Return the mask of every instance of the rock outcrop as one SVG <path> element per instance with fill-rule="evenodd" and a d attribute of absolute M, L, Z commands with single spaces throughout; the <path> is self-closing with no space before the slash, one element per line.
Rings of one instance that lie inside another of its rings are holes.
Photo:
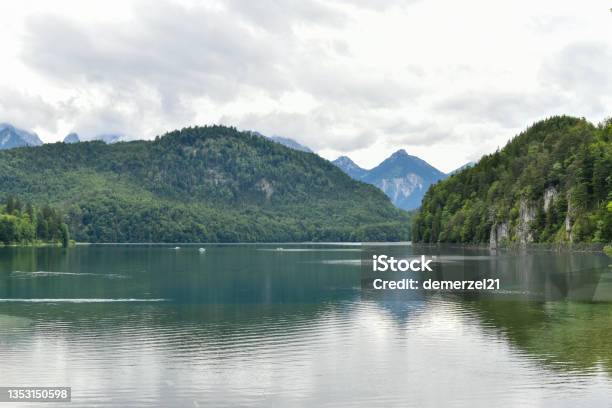
<path fill-rule="evenodd" d="M 565 224 L 565 229 L 568 239 L 570 243 L 573 243 L 573 233 L 572 233 L 574 218 L 574 210 L 571 204 L 572 202 L 570 195 L 568 193 L 567 200 L 567 209 L 566 216 L 564 224 Z"/>
<path fill-rule="evenodd" d="M 509 239 L 509 229 L 507 221 L 502 223 L 493 225 L 491 229 L 490 236 L 490 240 L 489 247 L 493 249 L 494 248 L 498 248 L 503 241 Z"/>
<path fill-rule="evenodd" d="M 543 208 L 546 213 L 549 210 L 551 206 L 554 202 L 558 194 L 557 189 L 554 187 L 548 187 L 544 192 L 544 204 Z"/>
<path fill-rule="evenodd" d="M 533 235 L 531 231 L 531 223 L 535 220 L 536 216 L 536 210 L 534 207 L 530 206 L 526 199 L 521 199 L 520 203 L 519 212 L 519 218 L 517 228 L 517 240 L 519 244 L 523 246 L 529 243 L 533 242 Z"/>

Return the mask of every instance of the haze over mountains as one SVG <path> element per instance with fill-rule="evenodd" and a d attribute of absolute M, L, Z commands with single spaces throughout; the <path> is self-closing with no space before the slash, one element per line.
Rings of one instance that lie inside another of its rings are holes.
<path fill-rule="evenodd" d="M 450 176 L 458 173 L 464 170 L 475 166 L 477 162 L 471 161 L 448 173 L 448 176 Z"/>
<path fill-rule="evenodd" d="M 313 151 L 309 148 L 299 143 L 292 139 L 280 136 L 272 136 L 268 138 L 287 147 L 291 148 L 295 150 L 311 153 L 313 153 Z"/>
<path fill-rule="evenodd" d="M 29 146 L 40 146 L 44 143 L 35 132 L 25 130 L 8 123 L 0 123 L 0 150 Z M 108 144 L 115 143 L 121 140 L 122 136 L 119 134 L 109 133 L 99 135 L 87 140 L 99 140 Z M 63 140 L 64 143 L 75 143 L 83 141 L 77 133 L 73 132 L 67 135 Z"/>
<path fill-rule="evenodd" d="M 0 123 L 0 149 L 9 149 L 17 147 L 32 146 L 38 146 L 43 144 L 43 143 L 36 133 L 24 130 L 7 123 Z"/>
<path fill-rule="evenodd" d="M 78 134 L 73 132 L 66 136 L 63 140 L 64 143 L 77 143 L 83 141 L 88 141 L 97 140 L 102 141 L 108 144 L 115 143 L 121 141 L 121 135 L 112 133 L 108 134 L 101 134 L 96 136 L 92 139 L 86 140 L 82 140 Z"/>
<path fill-rule="evenodd" d="M 73 132 L 73 133 L 68 134 L 63 140 L 64 143 L 77 143 L 81 141 L 78 135 L 78 134 Z"/>

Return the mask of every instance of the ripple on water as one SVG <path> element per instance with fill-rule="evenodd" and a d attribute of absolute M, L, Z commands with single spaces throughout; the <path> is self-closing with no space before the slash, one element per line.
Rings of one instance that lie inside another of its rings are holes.
<path fill-rule="evenodd" d="M 167 302 L 169 299 L 160 298 L 156 299 L 140 298 L 0 298 L 0 303 L 136 303 L 159 302 Z"/>
<path fill-rule="evenodd" d="M 111 279 L 127 279 L 131 277 L 128 275 L 111 273 L 107 274 L 97 273 L 89 273 L 85 272 L 81 273 L 71 272 L 43 271 L 13 271 L 10 276 L 13 278 L 22 279 L 27 279 L 43 277 L 95 277 Z"/>

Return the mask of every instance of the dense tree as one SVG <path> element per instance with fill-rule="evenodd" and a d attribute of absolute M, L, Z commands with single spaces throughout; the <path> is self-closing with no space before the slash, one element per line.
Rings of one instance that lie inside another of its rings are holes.
<path fill-rule="evenodd" d="M 35 211 L 34 207 L 28 203 L 24 208 L 19 199 L 8 195 L 0 205 L 0 242 L 5 245 L 16 244 L 33 244 L 38 242 L 51 243 L 60 243 L 64 246 L 68 246 L 69 242 L 69 234 L 67 225 L 64 223 L 61 215 L 58 211 L 47 206 L 42 207 L 39 211 Z"/>
<path fill-rule="evenodd" d="M 492 227 L 502 225 L 509 227 L 507 239 L 510 243 L 519 241 L 521 210 L 531 209 L 530 215 L 522 217 L 529 219 L 528 232 L 534 242 L 552 242 L 565 241 L 602 243 L 612 241 L 612 217 L 605 207 L 612 199 L 612 119 L 595 126 L 583 119 L 561 116 L 538 122 L 509 142 L 502 150 L 483 157 L 478 164 L 432 186 L 425 196 L 420 210 L 413 218 L 413 240 L 427 242 L 485 243 L 489 241 Z M 551 203 L 544 209 L 545 191 Z M 566 219 L 571 226 L 568 233 Z"/>
<path fill-rule="evenodd" d="M 101 142 L 59 143 L 0 151 L 0 194 L 14 195 L 37 206 L 36 214 L 46 213 L 46 202 L 65 213 L 69 230 L 77 241 L 100 242 L 182 242 L 327 241 L 396 240 L 409 238 L 408 214 L 393 207 L 388 198 L 375 187 L 353 180 L 331 163 L 314 154 L 293 150 L 255 134 L 221 126 L 188 128 L 170 133 L 151 141 L 124 142 L 108 145 Z M 46 216 L 47 224 L 37 224 L 37 233 L 44 234 L 49 230 L 56 230 L 59 220 Z"/>

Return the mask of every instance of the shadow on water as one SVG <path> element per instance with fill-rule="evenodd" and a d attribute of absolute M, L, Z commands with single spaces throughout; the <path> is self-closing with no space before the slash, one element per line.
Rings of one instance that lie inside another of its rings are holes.
<path fill-rule="evenodd" d="M 600 303 L 593 304 L 581 302 L 559 301 L 540 302 L 512 300 L 504 301 L 489 299 L 483 299 L 463 303 L 463 307 L 475 312 L 480 316 L 483 326 L 496 328 L 516 347 L 551 368 L 565 370 L 590 372 L 601 368 L 612 375 L 612 346 L 610 342 L 610 333 L 612 333 L 612 304 Z"/>

